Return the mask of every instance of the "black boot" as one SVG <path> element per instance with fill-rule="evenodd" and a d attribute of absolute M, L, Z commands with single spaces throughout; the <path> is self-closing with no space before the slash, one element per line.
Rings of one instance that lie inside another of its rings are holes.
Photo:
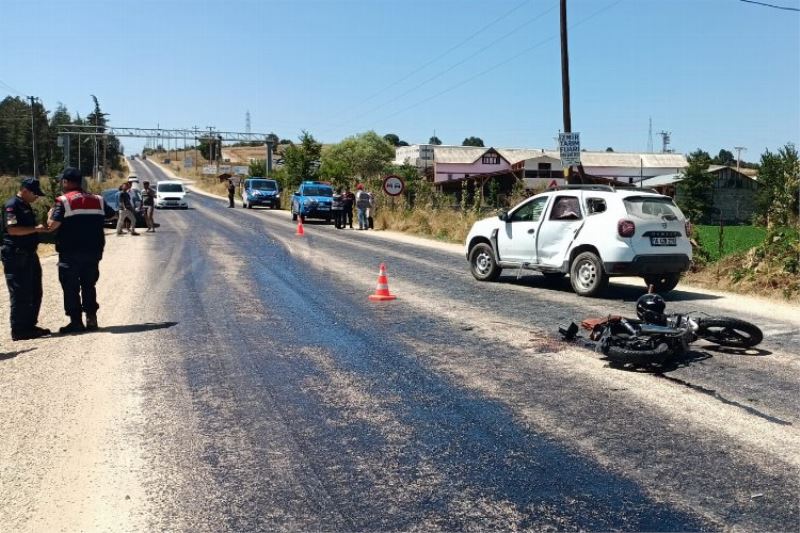
<path fill-rule="evenodd" d="M 70 323 L 60 328 L 59 332 L 63 334 L 68 334 L 81 333 L 87 331 L 83 323 L 82 317 L 79 315 L 75 317 L 72 317 Z"/>

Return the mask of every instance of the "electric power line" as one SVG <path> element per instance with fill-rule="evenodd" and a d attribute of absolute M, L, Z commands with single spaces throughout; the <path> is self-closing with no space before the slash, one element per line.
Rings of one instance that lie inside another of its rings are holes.
<path fill-rule="evenodd" d="M 383 87 L 379 90 L 368 97 L 362 100 L 355 106 L 350 108 L 345 112 L 338 116 L 348 114 L 355 109 L 381 95 L 387 90 L 408 79 L 467 43 L 489 28 L 510 15 L 522 7 L 530 1 L 524 0 L 522 2 L 485 25 L 464 39 L 409 73 Z"/>
<path fill-rule="evenodd" d="M 402 98 L 462 65 L 474 57 L 484 52 L 495 45 L 499 42 L 507 38 L 526 26 L 540 19 L 556 8 L 557 4 L 554 5 L 530 19 L 524 22 L 508 32 L 495 39 L 483 47 L 442 71 L 428 78 L 400 94 L 386 101 L 381 104 L 353 117 L 347 121 L 334 127 L 338 128 L 343 126 L 370 114 Z"/>
<path fill-rule="evenodd" d="M 18 95 L 19 96 L 27 98 L 28 96 L 19 91 L 1 80 L 0 79 L 0 84 L 12 92 Z"/>
<path fill-rule="evenodd" d="M 758 5 L 775 9 L 791 11 L 800 12 L 800 8 L 791 7 L 785 6 L 781 6 L 762 2 L 753 0 L 739 0 L 742 2 Z"/>
<path fill-rule="evenodd" d="M 523 50 L 511 57 L 463 80 L 431 96 L 417 102 L 396 112 L 378 119 L 375 123 L 379 123 L 405 112 L 458 88 L 478 78 L 512 62 L 533 50 L 559 37 L 558 35 L 551 35 L 551 36 Z M 622 2 L 624 0 L 616 0 L 569 27 L 571 29 L 585 23 Z"/>

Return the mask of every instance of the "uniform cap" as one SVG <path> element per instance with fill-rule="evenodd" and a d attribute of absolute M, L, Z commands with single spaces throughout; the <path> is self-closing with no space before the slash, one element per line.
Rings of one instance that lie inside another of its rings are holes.
<path fill-rule="evenodd" d="M 363 190 L 364 188 L 363 184 L 358 184 L 356 188 L 358 189 L 356 190 Z"/>
<path fill-rule="evenodd" d="M 38 196 L 45 196 L 40 186 L 40 182 L 33 178 L 28 178 L 22 181 L 22 187 L 28 190 L 34 194 Z"/>
<path fill-rule="evenodd" d="M 82 176 L 79 170 L 73 167 L 67 167 L 63 172 L 61 176 L 61 180 L 66 180 L 74 182 L 82 182 Z"/>

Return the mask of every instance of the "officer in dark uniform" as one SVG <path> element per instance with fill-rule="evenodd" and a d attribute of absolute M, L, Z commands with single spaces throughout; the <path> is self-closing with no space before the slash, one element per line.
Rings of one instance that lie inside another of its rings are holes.
<path fill-rule="evenodd" d="M 56 203 L 50 213 L 48 227 L 50 231 L 58 231 L 56 242 L 56 249 L 59 254 L 58 268 L 59 278 L 63 291 L 65 312 L 70 318 L 70 323 L 60 329 L 60 333 L 75 333 L 98 329 L 97 312 L 99 306 L 96 299 L 96 283 L 99 278 L 99 265 L 105 245 L 104 220 L 114 215 L 114 211 L 105 204 L 102 197 L 81 190 L 82 177 L 78 169 L 68 168 L 61 174 L 61 183 L 64 193 L 56 199 Z M 86 325 L 83 324 L 82 313 L 86 313 Z"/>
<path fill-rule="evenodd" d="M 10 298 L 11 311 L 10 316 L 12 339 L 19 340 L 37 338 L 51 333 L 49 330 L 37 326 L 42 297 L 42 271 L 37 252 L 39 233 L 48 231 L 42 224 L 37 225 L 34 213 L 31 206 L 43 193 L 37 180 L 30 178 L 24 180 L 18 193 L 6 203 L 3 214 L 4 230 L 1 256 Z"/>
<path fill-rule="evenodd" d="M 227 189 L 229 201 L 229 208 L 234 208 L 235 206 L 234 199 L 236 187 L 232 179 L 228 179 Z"/>

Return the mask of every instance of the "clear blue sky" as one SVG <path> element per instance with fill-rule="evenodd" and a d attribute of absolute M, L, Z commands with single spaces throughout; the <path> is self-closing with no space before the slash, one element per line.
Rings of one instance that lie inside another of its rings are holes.
<path fill-rule="evenodd" d="M 39 96 L 51 111 L 60 102 L 84 116 L 92 109 L 90 94 L 96 94 L 114 126 L 206 127 L 244 132 L 246 110 L 251 112 L 252 130 L 295 139 L 304 128 L 326 143 L 363 131 L 394 132 L 409 143 L 426 142 L 434 131 L 447 144 L 459 144 L 466 136 L 477 135 L 488 145 L 503 147 L 550 147 L 562 124 L 557 0 L 397 0 L 175 1 L 2 0 L 0 42 L 0 97 L 12 93 L 2 82 L 25 94 Z M 800 141 L 800 13 L 770 9 L 733 0 L 569 0 L 573 130 L 581 132 L 583 146 L 590 149 L 645 150 L 648 138 L 648 118 L 652 116 L 655 148 L 659 148 L 658 130 L 672 131 L 674 149 L 688 152 L 699 146 L 714 153 L 722 147 L 747 146 L 746 160 L 756 160 L 763 149 Z M 800 0 L 770 0 L 786 6 L 800 7 Z M 141 146 L 141 141 L 123 140 L 129 152 Z"/>

